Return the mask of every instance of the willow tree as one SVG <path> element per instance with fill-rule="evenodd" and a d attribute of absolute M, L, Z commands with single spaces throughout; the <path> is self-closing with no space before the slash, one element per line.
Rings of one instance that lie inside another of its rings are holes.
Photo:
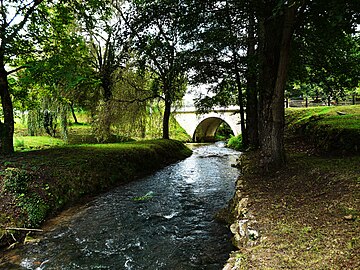
<path fill-rule="evenodd" d="M 158 98 L 162 99 L 164 103 L 163 126 L 163 138 L 169 139 L 169 123 L 171 112 L 171 106 L 177 101 L 181 100 L 185 93 L 186 83 L 186 72 L 184 62 L 184 58 L 181 41 L 181 34 L 179 20 L 181 13 L 179 2 L 140 0 L 142 1 L 132 1 L 124 6 L 118 5 L 117 7 L 123 20 L 125 21 L 132 41 L 132 47 L 136 60 L 139 69 L 152 74 L 151 80 L 153 81 L 151 89 L 153 98 Z"/>
<path fill-rule="evenodd" d="M 13 74 L 27 66 L 26 61 L 19 64 L 18 57 L 23 55 L 39 54 L 37 43 L 42 42 L 41 38 L 46 38 L 38 31 L 37 26 L 47 25 L 47 18 L 41 15 L 42 12 L 39 7 L 52 7 L 57 6 L 61 11 L 61 7 L 65 7 L 62 11 L 85 15 L 87 20 L 96 19 L 95 13 L 102 12 L 103 4 L 108 1 L 91 1 L 81 2 L 74 0 L 69 0 L 56 2 L 43 0 L 2 0 L 0 3 L 0 96 L 2 105 L 3 117 L 3 121 L 0 121 L 0 154 L 8 154 L 14 151 L 13 143 L 14 125 L 14 118 L 11 94 L 9 87 L 9 75 Z M 31 22 L 35 20 L 36 14 L 40 14 L 41 16 L 37 16 L 38 21 L 30 26 Z"/>

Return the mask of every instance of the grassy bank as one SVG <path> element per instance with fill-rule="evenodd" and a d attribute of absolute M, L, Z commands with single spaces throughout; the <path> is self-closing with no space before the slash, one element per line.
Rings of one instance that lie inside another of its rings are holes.
<path fill-rule="evenodd" d="M 360 144 L 359 106 L 301 109 L 287 110 L 287 152 L 288 162 L 286 167 L 269 175 L 261 175 L 255 166 L 257 157 L 255 153 L 245 155 L 242 159 L 243 176 L 238 180 L 236 194 L 232 203 L 231 229 L 234 234 L 234 243 L 239 250 L 233 253 L 225 269 L 360 269 L 360 158 L 356 145 Z"/>
<path fill-rule="evenodd" d="M 8 228 L 37 228 L 48 217 L 88 196 L 93 196 L 116 186 L 133 180 L 157 170 L 166 165 L 189 156 L 192 152 L 178 141 L 164 140 L 145 141 L 113 144 L 99 144 L 68 146 L 43 150 L 17 153 L 12 156 L 2 160 L 0 164 L 1 173 L 0 178 L 0 241 L 3 248 L 8 246 L 17 241 L 21 241 L 25 235 L 25 231 L 12 230 Z"/>
<path fill-rule="evenodd" d="M 319 107 L 303 109 L 288 109 L 286 112 L 287 130 L 290 137 L 296 135 L 300 137 L 305 138 L 307 142 L 315 146 L 319 153 L 334 154 L 356 154 L 360 153 L 360 106 L 342 106 L 340 107 Z"/>

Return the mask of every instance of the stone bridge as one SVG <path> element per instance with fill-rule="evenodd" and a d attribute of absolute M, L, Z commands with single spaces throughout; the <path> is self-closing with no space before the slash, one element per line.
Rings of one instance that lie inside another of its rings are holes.
<path fill-rule="evenodd" d="M 193 142 L 207 142 L 215 140 L 214 136 L 220 124 L 224 122 L 228 124 L 232 130 L 235 136 L 241 134 L 240 118 L 239 109 L 235 106 L 231 106 L 226 108 L 222 107 L 218 107 L 214 108 L 211 112 L 204 114 L 198 114 L 196 108 L 192 106 L 188 107 L 183 107 L 179 109 L 175 109 L 173 112 L 176 120 L 185 130 L 192 138 Z"/>

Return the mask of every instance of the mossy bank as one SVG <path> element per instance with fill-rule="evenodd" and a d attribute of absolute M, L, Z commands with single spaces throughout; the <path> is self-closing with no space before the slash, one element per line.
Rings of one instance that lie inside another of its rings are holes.
<path fill-rule="evenodd" d="M 358 150 L 360 139 L 360 106 L 302 109 L 287 110 L 286 144 L 287 165 L 280 170 L 264 174 L 259 171 L 257 165 L 257 153 L 247 153 L 240 158 L 243 174 L 237 182 L 236 192 L 230 206 L 231 214 L 229 218 L 234 236 L 233 241 L 238 250 L 232 254 L 224 270 L 249 269 L 360 269 L 360 156 Z"/>
<path fill-rule="evenodd" d="M 109 144 L 82 145 L 19 153 L 17 153 L 10 157 L 2 158 L 0 165 L 1 172 L 0 177 L 0 242 L 2 250 L 17 242 L 21 242 L 28 231 L 20 229 L 38 228 L 45 220 L 67 207 L 119 185 L 139 178 L 157 170 L 167 165 L 190 156 L 192 152 L 181 142 L 170 140 L 152 140 L 126 143 Z"/>

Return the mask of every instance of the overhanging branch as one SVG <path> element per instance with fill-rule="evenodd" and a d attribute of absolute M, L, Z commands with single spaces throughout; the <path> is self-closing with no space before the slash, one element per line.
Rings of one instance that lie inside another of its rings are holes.
<path fill-rule="evenodd" d="M 30 66 L 27 65 L 23 65 L 25 66 L 21 66 L 12 70 L 7 72 L 7 75 L 9 75 L 13 73 L 15 73 L 20 70 L 26 68 Z"/>
<path fill-rule="evenodd" d="M 131 104 L 137 102 L 144 102 L 152 99 L 159 98 L 163 100 L 164 100 L 164 97 L 163 97 L 159 95 L 152 95 L 154 96 L 150 96 L 145 98 L 136 98 L 128 100 L 124 99 L 112 99 L 113 101 L 122 103 L 126 103 Z"/>

